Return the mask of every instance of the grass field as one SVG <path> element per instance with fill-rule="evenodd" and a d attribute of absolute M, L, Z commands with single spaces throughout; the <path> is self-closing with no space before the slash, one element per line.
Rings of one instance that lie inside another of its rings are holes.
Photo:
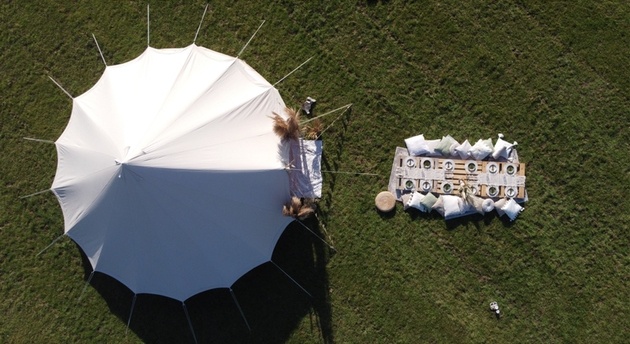
<path fill-rule="evenodd" d="M 379 175 L 326 174 L 318 229 L 336 249 L 336 253 L 297 225 L 287 229 L 277 248 L 275 260 L 313 294 L 312 300 L 275 269 L 263 265 L 233 286 L 253 331 L 248 331 L 228 292 L 217 290 L 198 295 L 187 303 L 199 342 L 322 343 L 511 343 L 618 343 L 627 342 L 630 325 L 630 5 L 623 1 L 391 1 L 329 1 L 310 4 L 290 1 L 227 1 L 211 4 L 196 43 L 235 56 L 264 18 L 267 22 L 241 57 L 273 83 L 313 55 L 314 59 L 278 86 L 286 104 L 297 106 L 309 95 L 317 99 L 319 114 L 351 102 L 352 111 L 325 133 L 326 169 L 375 173 Z M 82 294 L 89 272 L 78 248 L 67 237 L 39 256 L 35 255 L 63 232 L 63 218 L 55 197 L 49 193 L 23 199 L 19 197 L 49 188 L 55 173 L 56 153 L 53 145 L 24 141 L 23 136 L 55 141 L 66 126 L 72 102 L 47 77 L 52 76 L 75 96 L 85 92 L 98 80 L 104 68 L 91 34 L 96 36 L 109 65 L 136 58 L 146 47 L 146 2 L 134 1 L 5 1 L 0 4 L 0 180 L 0 343 L 89 343 L 184 342 L 193 340 L 179 304 L 159 297 L 139 296 L 129 332 L 125 331 L 132 293 L 109 278 L 97 275 Z M 519 159 L 527 164 L 528 204 L 514 224 L 493 216 L 469 218 L 450 225 L 437 216 L 403 211 L 399 204 L 394 216 L 381 216 L 374 210 L 373 197 L 386 186 L 395 147 L 404 145 L 404 138 L 422 133 L 431 139 L 450 134 L 459 139 L 495 138 L 499 131 L 519 143 Z M 158 48 L 187 46 L 192 41 L 205 5 L 202 1 L 167 1 L 151 4 L 151 46 Z M 493 299 L 499 302 L 503 315 L 498 321 L 487 308 Z"/>

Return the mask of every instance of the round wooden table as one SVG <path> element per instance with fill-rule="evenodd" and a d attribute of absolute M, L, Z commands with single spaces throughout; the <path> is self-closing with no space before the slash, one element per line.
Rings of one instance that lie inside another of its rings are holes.
<path fill-rule="evenodd" d="M 382 191 L 376 196 L 375 200 L 375 204 L 378 210 L 382 212 L 389 212 L 393 210 L 395 206 L 396 200 L 395 196 L 390 192 L 388 191 Z"/>

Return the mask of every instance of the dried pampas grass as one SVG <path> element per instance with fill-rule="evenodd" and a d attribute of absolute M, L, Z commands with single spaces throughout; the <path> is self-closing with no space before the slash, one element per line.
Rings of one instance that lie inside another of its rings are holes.
<path fill-rule="evenodd" d="M 314 119 L 305 129 L 305 134 L 304 136 L 308 139 L 312 140 L 316 140 L 319 136 L 323 130 L 323 124 L 321 120 L 319 119 Z"/>
<path fill-rule="evenodd" d="M 278 114 L 274 112 L 272 117 L 273 121 L 273 131 L 284 140 L 295 140 L 300 137 L 299 112 L 294 109 L 289 108 L 285 108 L 284 111 L 288 116 L 286 120 L 284 119 Z"/>
<path fill-rule="evenodd" d="M 316 206 L 312 200 L 307 200 L 306 198 L 303 202 L 300 198 L 294 196 L 288 203 L 283 206 L 283 215 L 293 217 L 298 219 L 303 220 L 311 216 L 315 213 Z"/>

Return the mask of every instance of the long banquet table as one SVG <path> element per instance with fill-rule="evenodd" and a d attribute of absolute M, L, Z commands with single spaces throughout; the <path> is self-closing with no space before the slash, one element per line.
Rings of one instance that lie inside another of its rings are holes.
<path fill-rule="evenodd" d="M 392 167 L 388 189 L 400 201 L 402 194 L 415 191 L 426 193 L 431 192 L 438 194 L 456 194 L 460 184 L 460 180 L 466 183 L 473 191 L 475 195 L 485 198 L 513 198 L 517 201 L 526 200 L 527 196 L 525 188 L 525 163 L 519 163 L 517 155 L 511 162 L 503 161 L 460 159 L 456 157 L 440 157 L 410 156 L 406 148 L 397 147 Z"/>

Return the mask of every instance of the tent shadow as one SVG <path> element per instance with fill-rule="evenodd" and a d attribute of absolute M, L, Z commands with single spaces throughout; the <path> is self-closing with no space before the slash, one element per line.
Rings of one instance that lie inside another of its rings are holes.
<path fill-rule="evenodd" d="M 129 327 L 144 343 L 195 343 L 195 336 L 198 343 L 285 343 L 293 332 L 301 326 L 306 315 L 310 320 L 310 331 L 324 343 L 332 343 L 334 339 L 332 329 L 332 316 L 326 267 L 329 256 L 328 247 L 298 223 L 294 222 L 285 229 L 277 244 L 271 262 L 263 264 L 243 276 L 229 289 L 215 289 L 206 291 L 189 298 L 185 303 L 190 319 L 190 325 L 181 302 L 167 297 L 145 294 L 137 295 Z M 113 278 L 96 272 L 90 282 L 106 302 L 109 308 L 125 325 L 128 321 L 134 297 L 133 292 Z M 86 281 L 92 270 L 86 256 L 82 253 Z M 313 219 L 304 223 L 318 235 L 317 222 Z M 190 328 L 191 323 L 194 330 L 194 338 Z"/>

